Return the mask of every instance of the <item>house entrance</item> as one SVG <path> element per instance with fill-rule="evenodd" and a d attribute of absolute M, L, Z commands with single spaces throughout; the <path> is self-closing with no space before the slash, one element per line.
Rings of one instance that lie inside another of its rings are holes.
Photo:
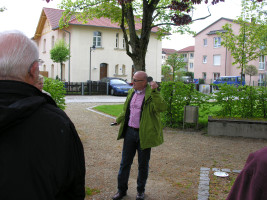
<path fill-rule="evenodd" d="M 101 63 L 100 66 L 100 80 L 103 78 L 107 77 L 107 64 L 105 63 Z"/>

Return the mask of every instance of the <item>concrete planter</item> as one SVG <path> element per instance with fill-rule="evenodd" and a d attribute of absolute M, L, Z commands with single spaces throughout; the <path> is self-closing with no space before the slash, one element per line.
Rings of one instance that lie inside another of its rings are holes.
<path fill-rule="evenodd" d="M 208 133 L 209 135 L 220 136 L 218 135 L 225 136 L 232 136 L 236 137 L 238 136 L 250 138 L 258 138 L 267 139 L 267 121 L 248 120 L 244 119 L 220 119 L 209 116 L 208 121 Z"/>

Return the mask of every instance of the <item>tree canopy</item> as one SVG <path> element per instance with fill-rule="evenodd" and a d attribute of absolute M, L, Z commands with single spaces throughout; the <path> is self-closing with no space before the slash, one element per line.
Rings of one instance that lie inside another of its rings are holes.
<path fill-rule="evenodd" d="M 67 61 L 70 57 L 70 50 L 68 46 L 64 40 L 62 38 L 61 40 L 57 40 L 54 46 L 50 51 L 50 55 L 53 62 L 60 63 L 61 67 L 61 81 L 62 79 L 62 68 L 63 62 Z"/>
<path fill-rule="evenodd" d="M 239 34 L 234 34 L 231 24 L 227 24 L 223 26 L 224 32 L 217 33 L 221 36 L 222 40 L 221 44 L 229 50 L 231 51 L 231 54 L 235 61 L 231 64 L 239 64 L 238 68 L 241 68 L 241 75 L 244 75 L 244 70 L 250 60 L 251 61 L 257 59 L 261 55 L 266 55 L 267 51 L 267 23 L 266 14 L 264 14 L 263 9 L 264 5 L 267 5 L 264 2 L 260 3 L 254 1 L 242 0 L 242 12 L 240 17 L 234 22 L 240 25 Z"/>
<path fill-rule="evenodd" d="M 179 55 L 176 53 L 169 55 L 166 61 L 166 65 L 167 63 L 170 67 L 171 65 L 172 71 L 172 81 L 176 81 L 178 77 L 179 80 L 179 75 L 181 76 L 183 71 L 185 71 L 186 62 L 184 60 L 186 59 L 181 55 Z"/>
<path fill-rule="evenodd" d="M 68 22 L 74 14 L 77 19 L 86 23 L 88 19 L 91 19 L 103 17 L 111 19 L 112 22 L 119 24 L 124 36 L 126 47 L 126 53 L 133 61 L 136 71 L 141 70 L 145 71 L 145 59 L 146 55 L 151 32 L 152 28 L 157 28 L 158 39 L 161 39 L 166 33 L 175 32 L 185 33 L 186 32 L 192 33 L 187 25 L 193 22 L 192 18 L 194 9 L 197 4 L 201 4 L 203 2 L 207 4 L 209 0 L 97 0 L 99 1 L 91 0 L 78 0 L 74 1 L 70 0 L 63 0 L 61 4 L 60 8 L 65 10 L 61 19 L 60 27 L 68 26 Z M 135 24 L 139 22 L 142 26 L 140 30 L 136 30 Z M 215 4 L 223 0 L 211 0 L 210 3 Z M 200 19 L 203 19 L 211 15 L 209 15 Z"/>

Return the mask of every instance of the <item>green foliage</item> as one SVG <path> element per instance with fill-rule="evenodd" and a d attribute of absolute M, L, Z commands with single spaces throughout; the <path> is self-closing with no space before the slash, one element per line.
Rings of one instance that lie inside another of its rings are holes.
<path fill-rule="evenodd" d="M 251 118 L 249 119 L 255 118 L 259 119 L 260 118 L 266 118 L 267 108 L 266 101 L 267 103 L 267 89 L 263 87 L 241 86 L 237 87 L 225 84 L 219 86 L 219 92 L 214 93 L 214 97 L 216 104 L 221 106 L 221 110 L 218 111 L 214 116 L 226 117 L 245 118 Z"/>
<path fill-rule="evenodd" d="M 50 55 L 52 60 L 57 63 L 62 63 L 66 61 L 70 58 L 70 52 L 69 47 L 63 39 L 59 39 L 61 40 L 57 40 L 54 46 L 50 51 Z"/>
<path fill-rule="evenodd" d="M 184 68 L 186 65 L 186 63 L 184 61 L 184 57 L 181 55 L 179 55 L 176 53 L 169 55 L 166 61 L 166 65 L 167 63 L 170 67 L 171 65 L 172 71 L 172 81 L 177 81 L 182 75 L 185 70 Z M 176 78 L 177 76 L 178 78 L 178 79 Z M 181 72 L 183 73 L 178 73 Z"/>
<path fill-rule="evenodd" d="M 126 54 L 132 59 L 136 71 L 142 70 L 145 71 L 145 61 L 147 50 L 152 28 L 157 27 L 157 38 L 160 39 L 166 36 L 170 32 L 190 33 L 193 34 L 194 32 L 190 30 L 189 25 L 192 21 L 183 20 L 184 16 L 188 16 L 188 12 L 194 9 L 194 5 L 192 1 L 187 2 L 181 6 L 174 6 L 170 9 L 170 5 L 174 2 L 171 0 L 160 0 L 154 1 L 146 0 L 142 1 L 114 0 L 79 0 L 75 1 L 71 0 L 63 0 L 61 3 L 60 8 L 64 10 L 62 18 L 60 20 L 60 28 L 67 26 L 70 19 L 75 15 L 77 19 L 83 23 L 86 23 L 90 19 L 105 17 L 110 19 L 112 23 L 118 24 L 122 30 L 125 43 Z M 141 29 L 136 30 L 135 24 L 141 23 Z M 175 19 L 182 19 L 183 24 L 174 22 Z"/>
<path fill-rule="evenodd" d="M 51 78 L 48 78 L 44 77 L 44 83 L 43 90 L 44 90 L 52 95 L 51 96 L 54 100 L 56 102 L 57 106 L 63 110 L 65 109 L 65 96 L 66 90 L 64 86 L 64 83 L 58 80 L 55 80 Z"/>
<path fill-rule="evenodd" d="M 244 69 L 249 61 L 257 59 L 261 55 L 266 55 L 267 45 L 266 35 L 267 29 L 267 21 L 266 17 L 263 13 L 264 2 L 260 3 L 246 0 L 242 0 L 242 13 L 240 17 L 234 22 L 240 25 L 239 34 L 235 34 L 232 28 L 232 25 L 227 23 L 223 26 L 224 32 L 218 32 L 222 39 L 221 44 L 229 50 L 231 51 L 231 55 L 234 59 L 234 62 L 231 64 L 239 64 L 239 68 L 241 68 L 241 74 L 243 75 Z M 256 9 L 259 12 L 255 12 Z"/>
<path fill-rule="evenodd" d="M 215 93 L 210 95 L 206 95 L 196 91 L 194 84 L 185 84 L 181 82 L 163 82 L 160 84 L 161 90 L 161 94 L 167 104 L 167 111 L 161 114 L 161 118 L 164 126 L 181 128 L 183 126 L 184 108 L 187 105 L 199 107 L 199 128 L 204 128 L 208 126 L 208 116 L 228 118 L 236 118 L 263 119 L 261 120 L 267 119 L 267 88 L 263 87 L 239 86 L 238 88 L 227 84 L 219 85 L 219 90 Z M 95 107 L 95 109 L 117 117 L 122 110 L 123 104 L 117 105 L 108 105 Z"/>
<path fill-rule="evenodd" d="M 163 76 L 162 81 L 170 81 L 172 78 L 171 72 L 172 73 L 170 66 L 166 65 L 163 65 L 162 68 L 162 74 Z"/>
<path fill-rule="evenodd" d="M 50 56 L 53 61 L 53 62 L 60 63 L 61 69 L 61 81 L 63 77 L 62 73 L 62 68 L 63 62 L 67 61 L 70 57 L 70 50 L 68 46 L 64 40 L 62 39 L 58 40 L 57 40 L 54 46 L 50 51 Z"/>
<path fill-rule="evenodd" d="M 194 78 L 194 73 L 192 72 L 187 72 L 189 71 L 185 72 L 185 76 L 190 76 L 193 80 Z"/>
<path fill-rule="evenodd" d="M 206 103 L 208 99 L 208 96 L 204 94 L 197 92 L 194 84 L 185 84 L 181 82 L 162 82 L 161 85 L 161 93 L 168 106 L 167 111 L 163 113 L 162 118 L 163 123 L 165 126 L 174 127 L 178 127 L 182 126 L 183 120 L 184 105 L 185 106 L 190 105 L 194 106 L 198 106 L 202 108 L 206 108 L 207 104 Z"/>

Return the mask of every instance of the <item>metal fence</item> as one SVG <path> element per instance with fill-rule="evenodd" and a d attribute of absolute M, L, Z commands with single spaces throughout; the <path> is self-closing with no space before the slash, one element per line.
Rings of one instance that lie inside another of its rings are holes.
<path fill-rule="evenodd" d="M 85 82 L 65 82 L 66 94 L 67 95 L 107 95 L 108 93 L 108 87 L 107 83 L 100 82 L 96 81 L 89 81 Z"/>

